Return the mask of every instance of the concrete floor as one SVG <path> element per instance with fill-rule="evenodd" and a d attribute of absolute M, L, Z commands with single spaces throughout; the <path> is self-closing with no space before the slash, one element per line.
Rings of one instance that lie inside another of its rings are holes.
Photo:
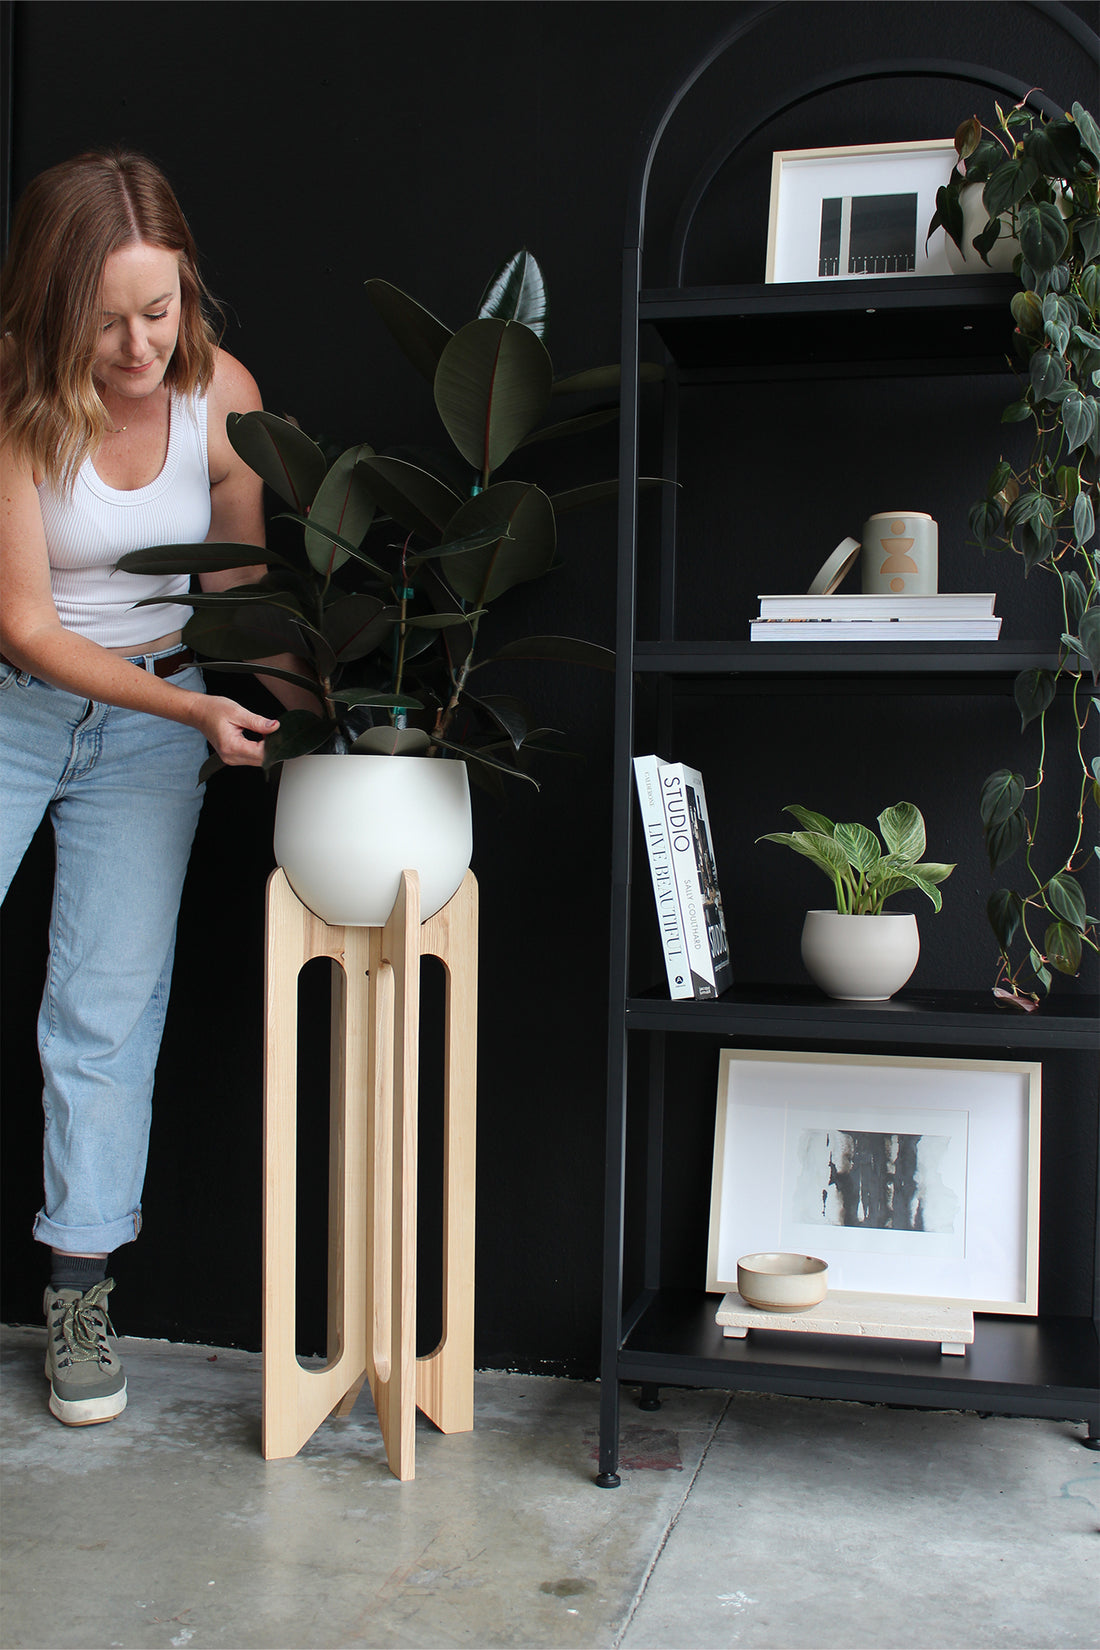
<path fill-rule="evenodd" d="M 41 1331 L 12 1328 L 1 1333 L 3 1650 L 124 1647 L 257 1648 L 540 1646 L 673 1650 L 728 1646 L 952 1650 L 975 1645 L 1059 1650 L 1100 1644 L 1100 1457 L 1080 1447 L 1083 1426 L 702 1391 L 668 1391 L 659 1413 L 625 1407 L 623 1486 L 611 1492 L 593 1486 L 598 1388 L 588 1384 L 496 1373 L 478 1376 L 475 1432 L 447 1438 L 419 1422 L 416 1480 L 401 1486 L 388 1474 L 368 1394 L 346 1421 L 327 1422 L 295 1460 L 265 1463 L 259 1452 L 260 1362 L 256 1354 L 124 1340 L 131 1399 L 126 1414 L 108 1425 L 66 1430 L 46 1412 Z"/>

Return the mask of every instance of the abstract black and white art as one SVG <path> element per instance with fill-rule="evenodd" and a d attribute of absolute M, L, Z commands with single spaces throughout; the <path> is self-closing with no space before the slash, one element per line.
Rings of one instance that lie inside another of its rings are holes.
<path fill-rule="evenodd" d="M 798 1216 L 809 1224 L 910 1232 L 954 1232 L 961 1208 L 961 1196 L 945 1179 L 944 1170 L 951 1151 L 951 1138 L 947 1134 L 886 1132 L 874 1129 L 803 1129 L 797 1142 L 798 1175 L 795 1194 Z"/>
<path fill-rule="evenodd" d="M 744 1254 L 772 1250 L 819 1256 L 829 1267 L 829 1291 L 964 1303 L 976 1310 L 1035 1313 L 1038 1287 L 1038 1221 L 1041 1070 L 1039 1063 L 743 1050 L 720 1052 L 707 1280 L 708 1290 L 735 1290 L 737 1261 Z"/>

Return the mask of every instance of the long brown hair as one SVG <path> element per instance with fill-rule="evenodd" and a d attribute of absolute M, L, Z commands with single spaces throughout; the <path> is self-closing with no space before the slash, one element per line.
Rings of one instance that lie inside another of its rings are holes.
<path fill-rule="evenodd" d="M 4 381 L 0 397 L 4 437 L 55 485 L 70 484 L 84 459 L 108 430 L 111 423 L 93 382 L 92 369 L 102 325 L 100 288 L 106 259 L 122 247 L 139 242 L 179 254 L 181 317 L 177 342 L 164 381 L 182 395 L 207 388 L 212 377 L 220 329 L 211 319 L 221 315 L 200 278 L 194 239 L 168 181 L 150 159 L 130 151 L 86 152 L 39 174 L 25 189 L 15 214 L 10 245 L 2 273 L 3 293 L 0 329 L 4 337 Z"/>

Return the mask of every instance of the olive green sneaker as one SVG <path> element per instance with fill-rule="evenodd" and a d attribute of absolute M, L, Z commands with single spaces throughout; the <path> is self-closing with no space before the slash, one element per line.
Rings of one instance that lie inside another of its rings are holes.
<path fill-rule="evenodd" d="M 47 1289 L 44 1299 L 47 1329 L 47 1349 L 45 1373 L 51 1384 L 49 1409 L 63 1424 L 77 1426 L 110 1421 L 122 1412 L 127 1402 L 126 1382 L 122 1362 L 107 1344 L 107 1334 L 115 1334 L 103 1301 L 115 1284 L 108 1278 L 83 1292 L 72 1288 Z"/>

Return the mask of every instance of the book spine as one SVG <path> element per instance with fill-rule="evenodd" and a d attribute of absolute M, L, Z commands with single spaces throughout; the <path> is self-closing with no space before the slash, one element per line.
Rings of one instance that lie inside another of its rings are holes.
<path fill-rule="evenodd" d="M 725 987 L 714 953 L 716 947 L 728 973 L 728 946 L 725 939 L 724 922 L 720 922 L 721 943 L 713 945 L 710 932 L 716 904 L 719 921 L 721 912 L 704 799 L 701 808 L 702 782 L 697 771 L 678 764 L 662 764 L 660 771 L 661 793 L 694 996 L 700 1000 L 716 997 Z"/>
<path fill-rule="evenodd" d="M 751 641 L 826 642 L 892 641 L 975 640 L 993 641 L 999 638 L 1001 618 L 995 617 L 986 619 L 814 620 L 757 619 L 750 622 Z"/>
<path fill-rule="evenodd" d="M 674 1000 L 691 998 L 694 993 L 686 940 L 677 893 L 670 845 L 662 802 L 658 759 L 654 756 L 634 758 L 635 775 L 640 814 L 653 887 L 661 945 L 670 996 Z"/>

